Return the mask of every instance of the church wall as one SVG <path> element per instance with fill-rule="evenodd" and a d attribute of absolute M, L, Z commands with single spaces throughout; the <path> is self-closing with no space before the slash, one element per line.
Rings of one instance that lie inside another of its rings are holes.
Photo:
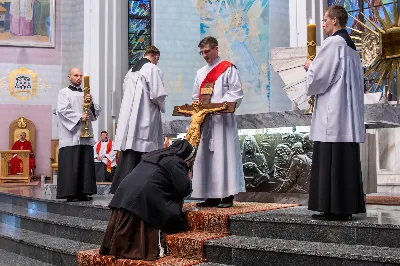
<path fill-rule="evenodd" d="M 83 19 L 84 15 L 83 6 L 84 0 L 70 0 L 66 1 L 56 0 L 55 9 L 55 23 L 56 27 L 55 32 L 55 48 L 23 47 L 10 47 L 0 46 L 0 110 L 4 111 L 7 110 L 12 114 L 6 115 L 0 114 L 0 122 L 3 128 L 0 129 L 0 135 L 6 137 L 7 142 L 4 143 L 0 141 L 0 149 L 8 149 L 8 126 L 10 122 L 20 116 L 24 116 L 34 122 L 38 133 L 37 137 L 42 136 L 40 141 L 37 140 L 37 158 L 36 162 L 37 166 L 35 173 L 49 175 L 50 141 L 53 138 L 58 138 L 57 125 L 57 117 L 52 114 L 52 109 L 56 109 L 58 91 L 63 87 L 68 85 L 67 73 L 70 67 L 83 67 L 83 38 L 84 34 Z M 9 73 L 21 67 L 25 67 L 38 74 L 38 82 L 35 95 L 29 99 L 25 100 L 12 96 L 8 85 L 9 81 L 8 77 Z M 48 128 L 46 123 L 50 123 L 50 133 Z"/>
<path fill-rule="evenodd" d="M 290 25 L 289 0 L 283 1 L 270 1 L 269 8 L 269 14 L 270 42 L 270 48 L 281 47 L 290 47 L 290 35 L 291 27 L 295 26 L 295 24 Z M 271 69 L 270 72 L 270 84 L 271 82 L 270 91 L 270 111 L 282 111 L 291 110 L 292 104 L 286 93 L 284 92 L 282 88 L 284 84 L 278 73 L 277 73 Z"/>
<path fill-rule="evenodd" d="M 196 71 L 206 63 L 198 53 L 198 42 L 204 37 L 210 35 L 217 37 L 219 41 L 219 49 L 221 57 L 232 62 L 238 67 L 245 95 L 243 102 L 237 111 L 238 114 L 268 112 L 270 108 L 269 55 L 270 40 L 269 7 L 271 1 L 263 0 L 256 0 L 247 10 L 244 6 L 242 1 L 234 3 L 226 9 L 225 1 L 205 1 L 201 0 L 195 1 L 178 0 L 174 1 L 154 1 L 155 6 L 154 19 L 154 43 L 162 51 L 159 66 L 164 73 L 164 81 L 169 94 L 167 101 L 167 114 L 163 115 L 164 120 L 171 120 L 175 118 L 171 116 L 173 106 L 191 102 L 191 93 Z M 280 8 L 279 4 L 275 7 Z"/>
<path fill-rule="evenodd" d="M 164 120 L 171 120 L 176 119 L 172 115 L 173 106 L 180 105 L 191 102 L 191 96 L 195 76 L 198 69 L 204 65 L 203 58 L 199 55 L 197 46 L 200 39 L 200 18 L 197 10 L 192 1 L 182 0 L 175 0 L 173 1 L 154 1 L 153 21 L 154 23 L 154 44 L 160 49 L 161 53 L 159 64 L 160 69 L 163 71 L 163 76 L 166 89 L 169 94 L 166 103 L 166 113 L 163 117 Z"/>

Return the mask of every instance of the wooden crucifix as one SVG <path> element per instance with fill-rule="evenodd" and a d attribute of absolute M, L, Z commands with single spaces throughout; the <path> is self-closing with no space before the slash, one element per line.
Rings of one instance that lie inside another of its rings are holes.
<path fill-rule="evenodd" d="M 202 125 L 207 115 L 213 113 L 231 113 L 235 112 L 236 106 L 236 102 L 214 103 L 210 103 L 214 87 L 214 83 L 207 83 L 201 90 L 201 102 L 193 101 L 191 105 L 187 104 L 180 106 L 174 106 L 173 116 L 178 116 L 191 115 L 191 122 L 185 138 L 196 150 L 200 142 Z"/>

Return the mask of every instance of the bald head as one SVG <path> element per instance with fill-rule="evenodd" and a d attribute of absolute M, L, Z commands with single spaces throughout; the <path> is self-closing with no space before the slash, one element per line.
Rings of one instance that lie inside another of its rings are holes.
<path fill-rule="evenodd" d="M 20 137 L 20 141 L 25 141 L 26 139 L 26 133 L 25 132 L 21 132 Z"/>
<path fill-rule="evenodd" d="M 79 68 L 71 68 L 69 72 L 68 77 L 70 81 L 70 82 L 73 86 L 80 87 L 82 82 L 82 73 Z"/>

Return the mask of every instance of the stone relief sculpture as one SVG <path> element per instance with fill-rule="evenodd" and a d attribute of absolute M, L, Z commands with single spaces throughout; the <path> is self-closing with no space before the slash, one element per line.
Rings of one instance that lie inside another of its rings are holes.
<path fill-rule="evenodd" d="M 312 141 L 310 141 L 308 134 L 294 133 L 288 134 L 269 134 L 249 136 L 241 136 L 242 158 L 244 172 L 247 192 L 262 192 L 297 193 L 308 193 L 309 189 L 309 181 L 311 173 L 312 155 Z"/>
<path fill-rule="evenodd" d="M 245 175 L 246 187 L 252 188 L 257 187 L 261 182 L 270 181 L 269 170 L 265 156 L 261 151 L 254 137 L 255 136 L 246 136 L 242 144 L 242 158 L 243 168 Z"/>

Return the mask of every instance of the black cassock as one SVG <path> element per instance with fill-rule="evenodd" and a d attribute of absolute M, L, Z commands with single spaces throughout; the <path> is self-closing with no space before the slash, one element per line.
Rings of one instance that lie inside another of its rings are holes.
<path fill-rule="evenodd" d="M 77 145 L 75 146 L 70 146 L 64 147 L 59 150 L 59 155 L 58 160 L 59 166 L 57 182 L 57 199 L 61 199 L 71 197 L 77 197 L 85 195 L 92 195 L 97 193 L 96 180 L 95 176 L 94 153 L 92 145 Z"/>
<path fill-rule="evenodd" d="M 110 193 L 113 194 L 115 193 L 118 187 L 124 178 L 140 163 L 142 155 L 145 153 L 136 151 L 133 150 L 128 149 L 126 150 L 121 152 L 119 159 L 118 164 L 116 168 L 114 178 L 113 176 L 112 184 L 110 189 Z"/>
<path fill-rule="evenodd" d="M 312 172 L 311 176 L 308 209 L 315 211 L 326 212 L 337 214 L 350 214 L 365 213 L 365 197 L 363 190 L 360 156 L 360 149 L 358 143 L 349 143 L 337 142 L 333 143 L 321 142 L 314 142 Z"/>
<path fill-rule="evenodd" d="M 112 167 L 110 172 L 107 171 L 107 166 L 105 163 L 101 162 L 95 162 L 95 171 L 96 181 L 99 182 L 112 182 L 116 167 Z"/>

